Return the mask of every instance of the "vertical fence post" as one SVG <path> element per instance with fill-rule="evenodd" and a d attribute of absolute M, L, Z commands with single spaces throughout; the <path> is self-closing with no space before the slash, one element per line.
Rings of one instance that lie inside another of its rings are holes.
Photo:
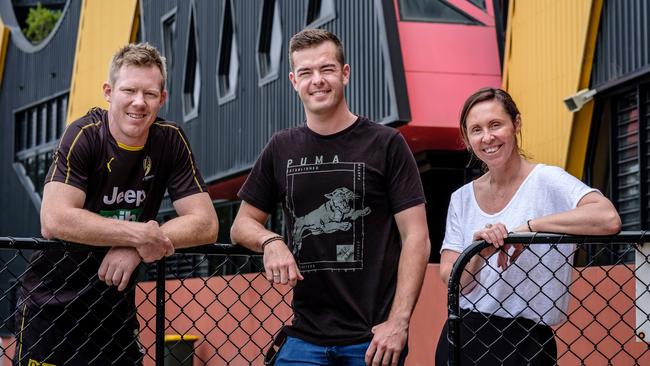
<path fill-rule="evenodd" d="M 456 268 L 453 267 L 448 285 L 448 332 L 447 336 L 448 344 L 448 356 L 447 365 L 460 365 L 460 325 L 459 296 L 460 276 L 455 276 Z M 464 268 L 464 263 L 460 270 L 461 275 Z"/>
<path fill-rule="evenodd" d="M 449 344 L 448 365 L 460 365 L 460 333 L 459 329 L 460 323 L 460 315 L 454 314 L 450 311 L 448 317 L 448 333 L 447 337 Z M 458 304 L 456 303 L 456 309 Z M 449 309 L 451 310 L 451 306 Z"/>
<path fill-rule="evenodd" d="M 163 257 L 157 261 L 156 268 L 156 315 L 155 349 L 155 362 L 156 366 L 164 366 L 164 345 L 165 323 L 165 298 L 166 294 L 165 289 L 166 276 L 165 269 L 165 257 Z"/>
<path fill-rule="evenodd" d="M 448 284 L 448 340 L 449 344 L 447 365 L 455 366 L 460 364 L 461 346 L 460 326 L 461 320 L 460 307 L 459 303 L 460 299 L 460 288 L 461 278 L 466 266 L 469 261 L 483 249 L 491 245 L 480 239 L 472 243 L 467 249 L 461 253 L 452 267 Z"/>

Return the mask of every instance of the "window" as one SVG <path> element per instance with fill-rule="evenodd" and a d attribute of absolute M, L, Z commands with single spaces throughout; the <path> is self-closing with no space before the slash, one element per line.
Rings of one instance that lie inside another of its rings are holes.
<path fill-rule="evenodd" d="M 336 18 L 334 0 L 308 0 L 307 12 L 306 21 L 306 27 L 313 28 L 318 27 Z"/>
<path fill-rule="evenodd" d="M 198 55 L 198 44 L 196 31 L 194 3 L 192 1 L 190 8 L 190 15 L 187 42 L 187 46 L 185 68 L 183 87 L 183 107 L 184 121 L 188 121 L 198 116 L 198 108 L 200 97 L 201 78 L 200 77 L 200 67 Z"/>
<path fill-rule="evenodd" d="M 166 64 L 168 69 L 174 66 L 174 44 L 176 33 L 176 18 L 174 13 L 164 20 L 162 24 L 163 28 L 163 52 L 166 59 Z"/>
<path fill-rule="evenodd" d="M 590 138 L 588 159 L 585 165 L 588 183 L 610 197 L 620 215 L 622 222 L 622 230 L 647 230 L 650 225 L 650 200 L 649 187 L 650 166 L 647 161 L 650 151 L 650 141 L 647 136 L 650 125 L 650 84 L 638 84 L 631 87 L 624 87 L 597 101 L 595 106 L 592 133 Z M 590 263 L 597 265 L 617 264 L 623 262 L 630 262 L 634 260 L 634 251 L 626 246 L 597 245 L 587 249 Z"/>
<path fill-rule="evenodd" d="M 648 175 L 650 168 L 647 164 L 647 157 L 650 150 L 650 144 L 647 139 L 647 131 L 650 126 L 648 112 L 650 104 L 650 85 L 641 85 L 632 90 L 616 96 L 609 100 L 611 121 L 610 127 L 611 157 L 612 200 L 618 211 L 622 222 L 622 230 L 640 230 L 648 228 L 648 220 L 650 208 L 648 190 Z M 634 261 L 634 251 L 627 246 L 605 247 L 596 253 L 603 257 L 607 257 L 607 264 L 615 264 Z"/>
<path fill-rule="evenodd" d="M 417 21 L 443 23 L 476 24 L 481 24 L 481 23 L 444 0 L 399 0 L 399 8 L 401 20 L 406 21 Z M 471 0 L 473 4 L 478 6 L 485 1 Z M 484 9 L 485 4 L 482 5 Z"/>
<path fill-rule="evenodd" d="M 166 60 L 167 75 L 166 86 L 168 93 L 168 100 L 170 100 L 173 90 L 171 79 L 171 75 L 173 75 L 174 59 L 174 46 L 176 42 L 176 16 L 177 8 L 175 8 L 162 17 L 161 20 L 162 47 L 163 54 Z M 163 108 L 167 110 L 169 103 L 165 103 Z"/>
<path fill-rule="evenodd" d="M 486 5 L 485 0 L 470 0 L 468 1 L 477 7 L 485 11 L 486 10 Z"/>
<path fill-rule="evenodd" d="M 645 176 L 646 171 L 640 172 L 641 161 L 639 141 L 639 109 L 638 92 L 634 91 L 617 97 L 614 102 L 614 114 L 613 153 L 613 174 L 615 194 L 615 203 L 620 214 L 623 225 L 623 230 L 640 230 L 642 225 L 641 188 L 641 175 Z"/>
<path fill-rule="evenodd" d="M 283 40 L 282 37 L 282 29 L 280 19 L 280 9 L 277 1 L 273 0 L 265 0 L 263 4 L 259 34 L 258 45 L 258 71 L 260 79 L 259 85 L 263 85 L 272 81 L 278 78 L 278 70 L 281 57 Z"/>
<path fill-rule="evenodd" d="M 217 71 L 217 88 L 219 105 L 234 99 L 236 95 L 236 89 L 239 70 L 238 45 L 235 33 L 233 8 L 231 0 L 224 1 L 224 7 L 221 30 L 221 39 L 219 51 Z"/>
<path fill-rule="evenodd" d="M 15 167 L 19 177 L 32 197 L 35 204 L 40 208 L 40 199 L 42 195 L 45 177 L 53 160 L 53 156 L 58 140 L 61 136 L 66 126 L 65 121 L 67 110 L 68 91 L 55 96 L 50 99 L 18 110 L 14 112 L 15 130 L 14 150 L 15 154 Z"/>

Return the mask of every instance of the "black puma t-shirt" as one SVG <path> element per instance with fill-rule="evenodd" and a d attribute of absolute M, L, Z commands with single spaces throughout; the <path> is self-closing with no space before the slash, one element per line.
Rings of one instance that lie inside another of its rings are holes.
<path fill-rule="evenodd" d="M 159 119 L 151 126 L 146 144 L 141 148 L 134 148 L 118 144 L 109 132 L 107 111 L 97 108 L 89 110 L 88 114 L 69 125 L 61 138 L 46 179 L 46 183 L 54 181 L 72 185 L 87 193 L 83 209 L 119 220 L 144 222 L 156 218 L 161 201 L 166 189 L 173 201 L 206 190 L 205 184 L 197 168 L 187 139 L 181 129 L 174 123 Z M 110 306 L 125 296 L 97 279 L 97 273 L 103 257 L 96 252 L 80 251 L 35 251 L 23 281 L 23 299 L 29 304 L 38 306 L 51 305 L 64 305 L 78 298 L 96 303 L 100 297 Z"/>
<path fill-rule="evenodd" d="M 396 130 L 359 117 L 353 125 L 333 135 L 322 136 L 303 126 L 280 131 L 274 135 L 264 149 L 239 193 L 240 198 L 267 213 L 273 212 L 277 202 L 282 202 L 289 245 L 305 278 L 295 287 L 293 299 L 294 319 L 288 330 L 288 334 L 316 344 L 327 345 L 351 344 L 366 341 L 372 338 L 371 328 L 387 319 L 395 293 L 401 242 L 394 215 L 403 210 L 425 202 L 423 190 L 416 163 L 401 134 Z"/>

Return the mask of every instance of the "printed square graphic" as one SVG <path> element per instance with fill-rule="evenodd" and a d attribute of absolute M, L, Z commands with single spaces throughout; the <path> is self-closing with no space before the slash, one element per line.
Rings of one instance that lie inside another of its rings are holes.
<path fill-rule="evenodd" d="M 298 258 L 300 271 L 317 271 L 321 270 L 338 271 L 361 270 L 363 265 L 364 217 L 371 212 L 371 208 L 365 205 L 365 163 L 343 162 L 323 163 L 319 161 L 313 164 L 288 165 L 286 173 L 286 203 L 290 216 L 289 221 L 291 244 L 294 255 Z"/>
<path fill-rule="evenodd" d="M 348 262 L 354 260 L 354 245 L 347 244 L 345 245 L 337 245 L 337 261 L 340 262 Z"/>

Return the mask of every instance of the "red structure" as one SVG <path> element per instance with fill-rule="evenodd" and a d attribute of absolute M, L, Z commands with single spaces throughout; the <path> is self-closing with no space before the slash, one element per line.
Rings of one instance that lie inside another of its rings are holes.
<path fill-rule="evenodd" d="M 427 150 L 457 150 L 463 148 L 458 131 L 458 116 L 465 98 L 480 87 L 489 86 L 499 87 L 501 83 L 501 71 L 493 6 L 491 0 L 486 0 L 486 11 L 481 10 L 467 1 L 448 1 L 484 25 L 449 24 L 420 21 L 406 21 L 400 11 L 399 0 L 395 0 L 398 17 L 398 27 L 403 59 L 411 117 L 411 122 L 399 128 L 406 138 L 414 154 Z"/>

